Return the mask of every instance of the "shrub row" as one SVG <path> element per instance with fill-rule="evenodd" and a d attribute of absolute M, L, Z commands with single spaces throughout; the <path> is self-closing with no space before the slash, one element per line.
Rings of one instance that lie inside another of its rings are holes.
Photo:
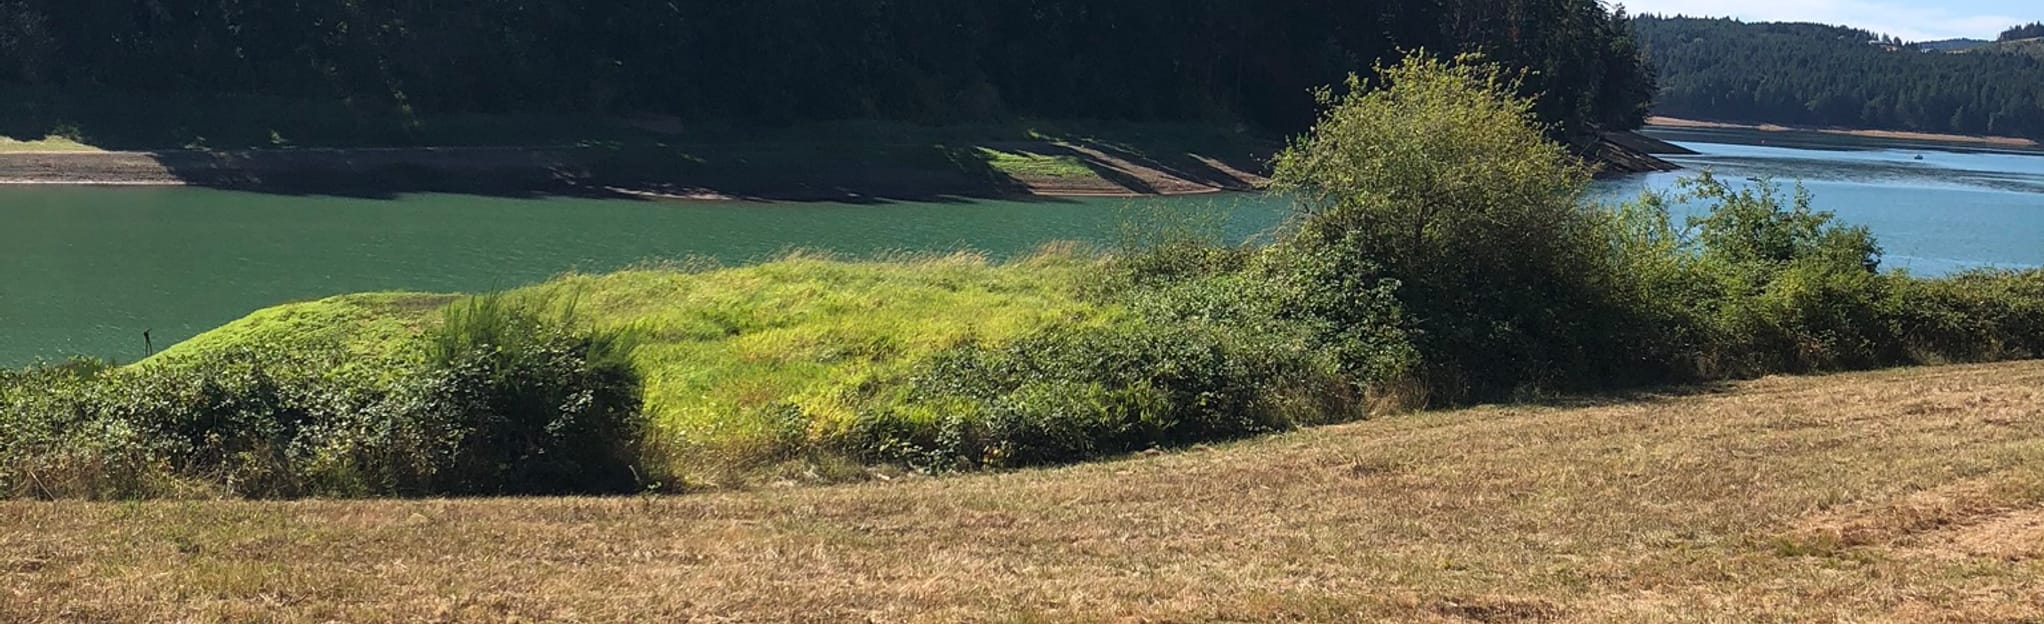
<path fill-rule="evenodd" d="M 967 346 L 932 359 L 899 387 L 883 389 L 886 398 L 871 403 L 886 406 L 863 417 L 848 437 L 851 451 L 864 459 L 942 468 L 1013 467 L 1075 461 L 1147 449 L 1245 437 L 1358 416 L 1357 400 L 1332 357 L 1319 349 L 1303 326 L 1278 319 L 1264 285 L 1235 276 L 1215 276 L 1148 290 L 1130 298 L 1132 317 L 1102 326 L 1054 326 L 1009 344 Z"/>
<path fill-rule="evenodd" d="M 0 380 L 0 494 L 21 497 L 121 498 L 224 495 L 262 497 L 619 492 L 635 488 L 633 447 L 640 438 L 639 381 L 627 360 L 630 344 L 619 335 L 587 331 L 540 305 L 483 296 L 450 308 L 417 369 L 388 384 L 333 376 L 340 353 L 234 350 L 118 369 L 87 361 L 12 373 Z"/>
<path fill-rule="evenodd" d="M 1671 195 L 1653 194 L 1614 208 L 1584 202 L 1589 173 L 1545 138 L 1511 77 L 1481 62 L 1449 62 L 1417 56 L 1381 70 L 1379 83 L 1352 81 L 1347 95 L 1329 96 L 1322 121 L 1278 158 L 1275 185 L 1297 200 L 1296 232 L 1263 253 L 1265 272 L 1293 284 L 1291 309 L 1326 328 L 1328 350 L 1342 354 L 1356 383 L 1452 403 L 1662 383 L 1923 363 L 2037 357 L 2043 272 L 1979 272 L 1936 281 L 1880 271 L 1882 251 L 1869 232 L 1812 209 L 1807 191 L 1787 192 L 1771 182 L 1731 185 L 1705 172 Z M 1676 207 L 1694 208 L 1698 216 L 1678 220 Z"/>

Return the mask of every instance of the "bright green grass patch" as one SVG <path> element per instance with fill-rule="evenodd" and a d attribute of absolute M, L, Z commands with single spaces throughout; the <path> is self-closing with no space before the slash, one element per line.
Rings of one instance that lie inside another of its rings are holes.
<path fill-rule="evenodd" d="M 8 137 L 0 137 L 0 153 L 19 152 L 91 152 L 104 151 L 99 148 L 67 137 L 51 135 L 39 140 L 21 140 Z"/>
<path fill-rule="evenodd" d="M 239 348 L 306 352 L 328 349 L 340 357 L 321 360 L 335 360 L 333 374 L 362 373 L 372 379 L 391 380 L 414 369 L 418 357 L 417 338 L 441 318 L 439 311 L 456 296 L 415 293 L 365 293 L 290 304 L 265 309 L 171 347 L 145 361 L 141 365 L 195 358 Z"/>
<path fill-rule="evenodd" d="M 641 342 L 634 359 L 645 378 L 646 409 L 668 442 L 681 441 L 686 455 L 709 453 L 714 464 L 743 463 L 770 452 L 792 424 L 808 429 L 795 434 L 820 435 L 847 427 L 856 418 L 860 386 L 902 376 L 930 355 L 976 341 L 1002 343 L 1053 322 L 1104 320 L 1113 312 L 1081 300 L 1078 291 L 1093 262 L 1068 255 L 1049 254 L 1016 263 L 993 264 L 973 255 L 881 263 L 848 263 L 800 256 L 751 267 L 695 273 L 667 270 L 644 270 L 564 278 L 516 292 L 574 301 L 578 313 L 602 326 L 629 326 Z M 809 422 L 787 423 L 789 413 L 803 414 Z"/>
<path fill-rule="evenodd" d="M 1042 178 L 1097 178 L 1098 174 L 1076 157 L 1064 155 L 1048 155 L 1025 151 L 1005 151 L 979 146 L 978 151 L 986 158 L 989 166 L 996 170 L 1011 176 Z"/>
<path fill-rule="evenodd" d="M 1081 292 L 1099 261 L 1071 253 L 1045 253 L 1028 259 L 998 264 L 972 254 L 882 262 L 847 262 L 800 256 L 754 266 L 703 271 L 659 267 L 598 275 L 571 275 L 508 293 L 574 306 L 575 317 L 604 328 L 629 328 L 639 343 L 633 361 L 643 378 L 647 410 L 658 446 L 669 449 L 675 472 L 695 481 L 710 472 L 770 461 L 791 433 L 810 439 L 844 431 L 861 411 L 862 387 L 901 379 L 933 354 L 971 343 L 1002 344 L 1050 324 L 1086 325 L 1113 321 L 1121 311 L 1082 299 Z M 451 296 L 391 293 L 345 296 L 266 309 L 167 350 L 157 361 L 245 346 L 263 349 L 338 349 L 352 365 L 400 375 L 418 361 L 421 332 L 439 322 Z M 789 414 L 799 414 L 805 422 L 788 423 Z"/>

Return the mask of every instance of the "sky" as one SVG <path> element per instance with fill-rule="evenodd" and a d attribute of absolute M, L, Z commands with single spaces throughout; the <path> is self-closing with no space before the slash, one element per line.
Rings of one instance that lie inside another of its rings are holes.
<path fill-rule="evenodd" d="M 1909 41 L 1924 41 L 1954 38 L 1992 39 L 2011 26 L 2044 20 L 2044 3 L 2037 0 L 1614 0 L 1635 14 L 1648 13 L 1713 17 L 1735 17 L 1750 21 L 1792 21 L 1844 25 L 1897 36 Z"/>

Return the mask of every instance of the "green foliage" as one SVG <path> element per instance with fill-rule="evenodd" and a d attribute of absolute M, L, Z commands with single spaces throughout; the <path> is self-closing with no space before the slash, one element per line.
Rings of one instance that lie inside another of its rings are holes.
<path fill-rule="evenodd" d="M 1329 109 L 1321 123 L 1278 158 L 1276 184 L 1299 202 L 1297 230 L 1264 256 L 1265 276 L 1279 286 L 1288 309 L 1345 363 L 1345 373 L 1366 387 L 1397 387 L 1402 375 L 1414 375 L 1428 398 L 1448 402 L 1658 382 L 1862 368 L 1915 362 L 2014 357 L 2036 352 L 2035 284 L 2027 274 L 1983 274 L 1942 281 L 1879 273 L 1882 251 L 1867 229 L 1838 224 L 1830 214 L 1812 210 L 1807 191 L 1788 193 L 1768 180 L 1737 187 L 1707 173 L 1686 182 L 1677 196 L 1650 195 L 1608 211 L 1582 203 L 1583 170 L 1541 134 L 1531 107 L 1494 66 L 1415 57 L 1382 71 L 1375 85 L 1351 79 L 1349 95 L 1327 98 Z M 1678 225 L 1669 207 L 1676 202 L 1701 205 L 1702 214 Z"/>
<path fill-rule="evenodd" d="M 7 0 L 0 7 L 0 85 L 25 90 L 108 93 L 162 104 L 164 115 L 144 116 L 56 97 L 32 98 L 50 106 L 6 117 L 45 120 L 9 132 L 46 132 L 52 123 L 79 123 L 90 138 L 116 143 L 169 138 L 263 144 L 267 125 L 289 140 L 410 134 L 430 114 L 642 113 L 775 123 L 849 119 L 951 122 L 1013 117 L 1204 121 L 1231 118 L 1291 129 L 1310 120 L 1309 88 L 1404 48 L 1484 47 L 1514 66 L 1542 70 L 1535 88 L 1557 92 L 1549 119 L 1573 128 L 1622 120 L 1645 103 L 1645 91 L 1624 89 L 1645 76 L 1623 22 L 1594 0 L 1319 3 L 1275 10 L 1260 0 L 1160 0 L 908 3 L 873 0 L 779 0 L 772 2 L 606 2 L 459 0 L 417 4 L 319 0 L 286 3 L 194 0 L 148 9 L 120 0 Z M 251 129 L 232 137 L 202 129 L 224 125 Z M 241 125 L 235 114 L 246 114 L 263 123 Z"/>
<path fill-rule="evenodd" d="M 1104 326 L 1054 326 L 1004 345 L 971 345 L 939 355 L 918 369 L 896 396 L 882 395 L 844 441 L 862 457 L 939 468 L 1012 467 L 1076 461 L 1146 449 L 1233 438 L 1350 418 L 1358 412 L 1352 393 L 1331 360 L 1317 351 L 1305 333 L 1273 318 L 1271 299 L 1258 297 L 1257 284 L 1236 275 L 1186 282 L 1136 297 L 1137 317 Z"/>
<path fill-rule="evenodd" d="M 2044 22 L 2033 22 L 2028 24 L 2013 27 L 2001 33 L 1998 38 L 1997 42 L 2009 42 L 2040 38 L 2044 36 Z"/>
<path fill-rule="evenodd" d="M 11 373 L 0 378 L 0 491 L 15 496 L 109 498 L 210 495 L 257 497 L 623 492 L 635 489 L 632 467 L 640 420 L 638 376 L 628 365 L 629 344 L 616 334 L 580 330 L 566 317 L 542 317 L 536 308 L 485 298 L 455 309 L 435 336 L 439 349 L 427 366 L 401 379 L 341 365 L 353 356 L 342 350 L 316 347 L 288 350 L 224 347 L 117 369 L 94 363 L 76 363 Z"/>
<path fill-rule="evenodd" d="M 577 327 L 572 304 L 487 294 L 448 307 L 445 321 L 426 338 L 430 373 L 409 407 L 429 435 L 447 444 L 434 477 L 435 491 L 463 494 L 546 494 L 632 491 L 639 485 L 633 469 L 644 425 L 642 381 L 631 360 L 636 344 L 630 333 L 616 329 L 595 330 Z"/>
<path fill-rule="evenodd" d="M 0 410 L 0 490 L 14 495 L 125 498 L 208 492 L 252 496 L 301 496 L 334 488 L 353 490 L 352 468 L 326 461 L 346 438 L 350 420 L 374 403 L 375 389 L 350 385 L 347 380 L 320 375 L 333 360 L 317 352 L 282 354 L 236 349 L 166 365 L 118 369 L 45 368 L 15 374 Z"/>
<path fill-rule="evenodd" d="M 1900 306 L 1896 322 L 1902 334 L 1903 346 L 1915 362 L 1970 362 L 2036 358 L 2044 357 L 2044 268 L 2024 271 L 1981 270 L 1936 280 L 1904 279 L 1898 283 Z"/>
<path fill-rule="evenodd" d="M 1381 68 L 1374 84 L 1351 78 L 1347 95 L 1322 94 L 1328 109 L 1315 129 L 1278 157 L 1274 185 L 1297 199 L 1299 232 L 1280 247 L 1293 282 L 1316 286 L 1302 294 L 1301 308 L 1382 345 L 1385 323 L 1401 323 L 1420 359 L 1417 373 L 1436 395 L 1447 400 L 1501 397 L 1523 389 L 1584 387 L 1635 369 L 1617 342 L 1627 334 L 1628 312 L 1612 296 L 1627 278 L 1608 254 L 1604 219 L 1579 207 L 1589 172 L 1541 132 L 1532 101 L 1516 96 L 1517 83 L 1499 68 L 1466 57 L 1451 63 L 1416 54 L 1399 65 Z M 1376 293 L 1394 288 L 1402 313 L 1391 315 Z M 1351 362 L 1355 370 L 1383 371 L 1383 363 Z M 1382 347 L 1363 350 L 1384 362 Z"/>
<path fill-rule="evenodd" d="M 1865 228 L 1838 225 L 1830 213 L 1811 210 L 1809 194 L 1800 188 L 1786 197 L 1778 185 L 1764 179 L 1738 189 L 1707 172 L 1682 183 L 1683 192 L 1671 201 L 1704 203 L 1709 209 L 1678 230 L 1669 214 L 1670 198 L 1651 195 L 1617 212 L 1629 262 L 1664 314 L 1670 335 L 1684 338 L 1678 347 L 1695 355 L 1695 374 L 1714 376 L 1860 368 L 1898 361 L 1894 289 L 1899 278 L 1877 273 L 1881 251 Z"/>

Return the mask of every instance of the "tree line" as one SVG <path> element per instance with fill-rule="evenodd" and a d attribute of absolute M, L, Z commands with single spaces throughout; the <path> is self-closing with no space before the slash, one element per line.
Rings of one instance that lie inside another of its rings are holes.
<path fill-rule="evenodd" d="M 1998 39 L 1999 43 L 2044 37 L 2044 22 L 2034 22 L 2029 24 L 2013 27 L 2003 32 Z"/>
<path fill-rule="evenodd" d="M 2024 55 L 1927 52 L 1912 47 L 1873 45 L 1881 36 L 1863 30 L 1799 23 L 1746 23 L 1734 20 L 1643 16 L 1634 21 L 1636 33 L 1658 71 L 1661 88 L 1656 109 L 1659 114 L 1719 120 L 2044 138 L 2044 60 Z"/>
<path fill-rule="evenodd" d="M 0 0 L 0 85 L 116 93 L 203 92 L 343 100 L 357 106 L 420 113 L 654 113 L 692 118 L 774 122 L 849 119 L 955 122 L 1020 116 L 1141 120 L 1238 120 L 1279 128 L 1302 128 L 1313 119 L 1312 88 L 1335 83 L 1403 50 L 1482 51 L 1506 65 L 1529 70 L 1528 90 L 1543 93 L 1542 116 L 1566 129 L 1638 125 L 1653 91 L 1624 17 L 1591 0 L 1405 0 L 1379 3 L 1326 0 L 769 0 L 738 2 L 695 0 L 301 0 L 287 3 L 232 0 Z"/>

